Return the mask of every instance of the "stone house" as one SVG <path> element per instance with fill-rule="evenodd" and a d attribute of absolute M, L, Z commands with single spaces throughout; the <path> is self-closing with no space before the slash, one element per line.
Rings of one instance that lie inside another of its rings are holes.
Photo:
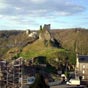
<path fill-rule="evenodd" d="M 83 80 L 88 80 L 88 55 L 78 55 L 76 61 L 76 68 L 78 72 L 78 74 L 80 77 L 81 75 Z"/>

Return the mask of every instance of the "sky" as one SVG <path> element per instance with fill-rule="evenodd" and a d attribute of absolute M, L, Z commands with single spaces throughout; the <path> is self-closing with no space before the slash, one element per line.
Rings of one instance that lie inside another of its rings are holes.
<path fill-rule="evenodd" d="M 39 26 L 42 25 L 47 24 L 51 24 L 51 28 L 54 29 L 71 28 L 88 28 L 88 0 L 0 0 L 0 30 L 14 30 L 12 29 L 19 30 L 23 30 L 28 29 L 35 30 L 39 29 Z"/>

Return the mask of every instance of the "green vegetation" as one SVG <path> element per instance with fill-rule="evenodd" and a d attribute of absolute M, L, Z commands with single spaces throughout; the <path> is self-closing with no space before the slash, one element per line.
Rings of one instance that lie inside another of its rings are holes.
<path fill-rule="evenodd" d="M 31 60 L 29 59 L 33 58 L 33 64 L 36 65 L 44 64 L 45 68 L 43 68 L 44 70 L 45 71 L 52 74 L 56 74 L 57 70 L 63 71 L 61 72 L 64 73 L 68 76 L 70 74 L 67 72 L 75 70 L 74 69 L 74 67 L 76 63 L 76 52 L 80 54 L 87 55 L 88 55 L 88 30 L 79 29 L 65 30 L 51 30 L 51 32 L 46 32 L 48 31 L 43 30 L 42 26 L 40 26 L 40 30 L 38 32 L 40 35 L 41 39 L 36 38 L 38 39 L 29 38 L 27 34 L 23 31 L 1 31 L 0 34 L 0 54 L 1 58 L 2 58 L 6 59 L 10 61 L 11 59 L 15 59 L 21 56 L 22 57 L 27 60 Z M 50 33 L 54 35 L 51 37 Z M 37 58 L 39 59 L 36 59 Z"/>
<path fill-rule="evenodd" d="M 9 58 L 8 56 L 9 52 L 8 54 L 9 51 L 14 51 L 11 49 L 15 48 L 14 49 L 17 47 L 19 47 L 19 50 L 21 50 L 21 52 L 18 56 L 18 53 L 17 56 L 15 54 L 15 58 L 16 57 L 18 57 L 19 55 L 25 57 L 27 59 L 38 56 L 38 55 L 45 56 L 49 59 L 49 58 L 51 59 L 56 58 L 60 56 L 59 54 L 61 54 L 60 52 L 66 53 L 64 54 L 67 58 L 68 55 L 70 61 L 74 64 L 75 62 L 75 53 L 74 53 L 76 49 L 79 54 L 88 55 L 88 30 L 82 29 L 70 29 L 68 30 L 51 30 L 52 33 L 56 40 L 57 39 L 59 41 L 64 49 L 58 48 L 60 49 L 58 49 L 54 47 L 53 48 L 51 43 L 47 44 L 50 45 L 45 47 L 44 42 L 45 41 L 41 42 L 42 41 L 34 42 L 33 44 L 29 44 L 31 43 L 29 42 L 34 40 L 29 38 L 28 37 L 25 32 L 26 31 L 0 31 L 0 54 L 1 58 L 5 59 L 4 58 L 4 56 L 7 60 Z M 63 56 L 62 54 L 61 56 Z M 68 50 L 70 51 L 67 51 Z"/>
<path fill-rule="evenodd" d="M 30 85 L 30 87 L 28 88 L 49 88 L 47 84 L 46 84 L 43 76 L 39 73 L 38 73 L 34 76 L 36 77 L 34 83 Z"/>
<path fill-rule="evenodd" d="M 52 46 L 45 47 L 47 46 L 44 45 L 44 41 L 38 40 L 32 44 L 27 46 L 23 48 L 22 52 L 23 53 L 19 54 L 25 58 L 31 58 L 39 56 L 46 56 L 46 58 L 55 58 L 56 57 L 55 53 L 57 52 L 66 51 L 63 49 L 59 49 Z"/>
<path fill-rule="evenodd" d="M 51 45 L 47 47 L 44 45 L 44 41 L 40 40 L 38 40 L 33 43 L 23 48 L 22 53 L 21 51 L 20 56 L 24 57 L 25 59 L 29 59 L 34 58 L 40 56 L 46 57 L 46 61 L 51 65 L 49 69 L 47 70 L 51 71 L 52 70 L 51 66 L 57 68 L 58 70 L 58 66 L 61 66 L 61 64 L 65 64 L 66 62 L 67 57 L 68 59 L 69 64 L 73 65 L 71 64 L 75 65 L 75 60 L 76 56 L 75 58 L 75 53 L 74 53 L 70 51 L 68 51 L 62 48 L 56 48 Z"/>

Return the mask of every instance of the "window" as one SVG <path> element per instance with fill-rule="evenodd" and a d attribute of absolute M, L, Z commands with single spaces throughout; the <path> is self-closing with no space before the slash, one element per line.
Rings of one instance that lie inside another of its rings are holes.
<path fill-rule="evenodd" d="M 83 65 L 83 68 L 85 68 L 85 65 Z"/>
<path fill-rule="evenodd" d="M 86 58 L 82 58 L 80 59 L 84 61 L 85 59 Z"/>
<path fill-rule="evenodd" d="M 86 77 L 82 76 L 83 79 L 86 79 L 84 78 Z"/>
<path fill-rule="evenodd" d="M 85 73 L 84 69 L 83 71 L 83 75 Z"/>

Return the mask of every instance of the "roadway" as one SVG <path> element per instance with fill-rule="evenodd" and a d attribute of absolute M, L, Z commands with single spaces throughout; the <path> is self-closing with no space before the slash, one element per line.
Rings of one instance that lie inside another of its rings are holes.
<path fill-rule="evenodd" d="M 88 88 L 84 86 L 83 85 L 77 86 L 64 85 L 55 85 L 57 86 L 52 86 L 49 88 Z"/>

